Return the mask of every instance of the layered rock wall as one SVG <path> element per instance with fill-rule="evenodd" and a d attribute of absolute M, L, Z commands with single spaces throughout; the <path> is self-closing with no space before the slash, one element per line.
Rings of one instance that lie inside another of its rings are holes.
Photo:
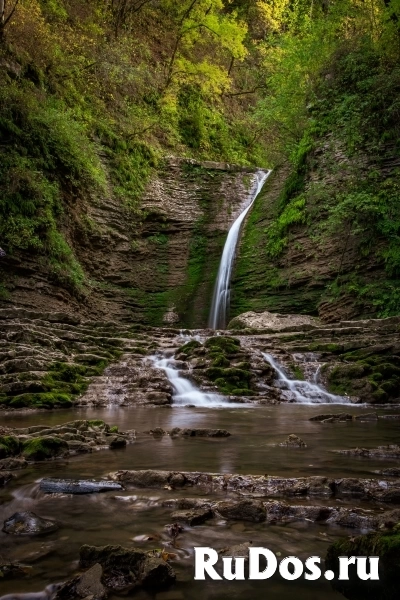
<path fill-rule="evenodd" d="M 113 195 L 110 186 L 108 194 L 97 198 L 80 198 L 67 205 L 63 219 L 64 233 L 85 271 L 86 281 L 81 297 L 71 295 L 66 286 L 55 280 L 49 267 L 37 257 L 25 253 L 1 259 L 1 277 L 8 292 L 0 301 L 5 304 L 44 311 L 62 311 L 86 317 L 158 325 L 173 323 L 179 326 L 205 326 L 215 278 L 226 233 L 247 202 L 255 170 L 220 163 L 207 162 L 201 163 L 184 159 L 169 158 L 152 178 L 141 201 L 137 214 Z"/>

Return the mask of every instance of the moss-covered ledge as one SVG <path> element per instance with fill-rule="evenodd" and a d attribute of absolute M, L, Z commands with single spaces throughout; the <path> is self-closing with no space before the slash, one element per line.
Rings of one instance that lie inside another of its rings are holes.
<path fill-rule="evenodd" d="M 331 586 L 350 600 L 364 600 L 368 598 L 375 600 L 397 600 L 400 595 L 399 567 L 400 563 L 400 522 L 395 525 L 391 522 L 386 524 L 393 529 L 386 529 L 381 532 L 342 539 L 334 543 L 328 549 L 325 563 L 326 569 L 331 569 L 335 575 Z M 357 576 L 355 566 L 349 566 L 349 581 L 339 581 L 339 558 L 343 556 L 369 557 L 374 556 L 379 556 L 379 581 L 362 581 Z M 397 521 L 400 515 L 393 514 L 393 521 Z"/>

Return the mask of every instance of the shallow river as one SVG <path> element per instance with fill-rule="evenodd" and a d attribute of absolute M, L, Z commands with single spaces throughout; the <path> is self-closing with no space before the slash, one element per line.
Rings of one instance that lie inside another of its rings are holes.
<path fill-rule="evenodd" d="M 171 508 L 161 507 L 164 498 L 189 495 L 189 491 L 138 490 L 87 496 L 47 496 L 38 491 L 38 481 L 45 476 L 90 478 L 99 477 L 120 469 L 157 469 L 293 476 L 310 475 L 341 476 L 370 476 L 373 471 L 394 462 L 351 458 L 331 453 L 335 449 L 398 443 L 400 420 L 380 420 L 376 422 L 349 422 L 324 425 L 308 421 L 311 416 L 325 412 L 371 412 L 371 408 L 351 406 L 319 406 L 283 404 L 277 406 L 210 409 L 195 408 L 149 408 L 78 410 L 7 416 L 1 419 L 5 426 L 16 427 L 44 424 L 57 424 L 81 418 L 100 418 L 124 430 L 133 428 L 138 432 L 136 442 L 123 450 L 103 451 L 75 457 L 66 462 L 50 462 L 18 472 L 18 478 L 0 492 L 0 522 L 18 510 L 32 510 L 42 516 L 56 519 L 61 525 L 58 531 L 43 538 L 13 537 L 0 532 L 1 556 L 34 565 L 30 579 L 0 583 L 0 594 L 41 590 L 48 582 L 64 580 L 76 572 L 80 546 L 84 543 L 99 545 L 111 544 L 133 545 L 146 549 L 167 547 L 171 540 L 163 526 L 171 522 Z M 213 520 L 204 525 L 188 529 L 179 537 L 176 551 L 178 558 L 172 564 L 178 575 L 178 583 L 168 592 L 156 594 L 156 600 L 222 600 L 226 599 L 259 600 L 269 597 L 278 600 L 290 600 L 295 593 L 297 600 L 315 600 L 341 598 L 325 580 L 315 581 L 300 580 L 289 582 L 276 578 L 262 582 L 197 582 L 193 580 L 193 546 L 223 547 L 251 540 L 254 545 L 267 547 L 282 556 L 295 555 L 303 559 L 315 554 L 324 557 L 328 544 L 338 536 L 354 534 L 354 530 L 305 522 L 282 525 L 271 525 Z M 214 440 L 210 439 L 155 438 L 142 432 L 158 426 L 168 430 L 177 427 L 206 427 L 227 429 L 233 434 L 230 438 Z M 275 446 L 291 433 L 299 435 L 307 444 L 307 449 L 288 449 Z M 138 600 L 153 598 L 140 591 L 133 596 Z M 154 541 L 142 541 L 142 537 L 154 536 Z M 396 408 L 378 412 L 394 414 Z"/>

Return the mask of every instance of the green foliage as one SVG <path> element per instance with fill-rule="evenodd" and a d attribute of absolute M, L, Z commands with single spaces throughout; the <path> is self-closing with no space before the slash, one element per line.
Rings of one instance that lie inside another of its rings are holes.
<path fill-rule="evenodd" d="M 266 231 L 267 235 L 267 254 L 271 257 L 279 256 L 288 243 L 287 230 L 288 232 L 289 227 L 297 223 L 304 223 L 306 218 L 305 209 L 305 196 L 298 196 L 290 201 L 276 220 L 270 225 Z"/>

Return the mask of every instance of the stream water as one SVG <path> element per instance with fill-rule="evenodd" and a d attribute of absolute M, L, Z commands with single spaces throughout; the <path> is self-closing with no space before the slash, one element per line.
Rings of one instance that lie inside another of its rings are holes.
<path fill-rule="evenodd" d="M 220 406 L 225 406 L 229 404 L 223 396 L 215 393 L 205 393 L 191 383 L 188 379 L 181 376 L 175 365 L 175 359 L 155 356 L 151 358 L 155 367 L 164 371 L 174 390 L 174 405 L 189 405 L 201 407 L 206 407 L 210 408 Z"/>
<path fill-rule="evenodd" d="M 120 469 L 144 469 L 148 468 L 281 475 L 370 476 L 375 469 L 382 468 L 382 461 L 351 458 L 331 453 L 333 449 L 396 443 L 399 437 L 400 421 L 348 422 L 325 426 L 308 420 L 320 412 L 321 407 L 301 404 L 243 408 L 222 407 L 211 410 L 201 407 L 98 409 L 12 415 L 4 417 L 4 424 L 11 427 L 22 427 L 41 424 L 57 424 L 79 418 L 100 418 L 119 426 L 121 430 L 135 428 L 137 432 L 136 442 L 121 450 L 99 452 L 95 455 L 79 455 L 66 462 L 49 462 L 18 472 L 18 478 L 0 492 L 0 522 L 18 510 L 32 510 L 42 516 L 56 519 L 61 525 L 58 531 L 43 538 L 15 537 L 0 533 L 1 555 L 6 558 L 34 564 L 30 579 L 0 583 L 0 594 L 41 590 L 50 582 L 64 580 L 76 572 L 79 549 L 82 543 L 101 545 L 110 543 L 142 547 L 146 549 L 167 546 L 170 540 L 163 526 L 171 522 L 171 509 L 161 506 L 164 499 L 189 493 L 164 490 L 134 490 L 87 496 L 47 496 L 39 491 L 37 482 L 44 476 L 80 478 L 99 477 Z M 337 537 L 351 533 L 348 529 L 309 523 L 294 523 L 283 525 L 269 525 L 215 520 L 204 525 L 188 529 L 180 536 L 177 551 L 178 559 L 172 564 L 178 575 L 178 582 L 169 594 L 158 594 L 155 600 L 220 600 L 231 598 L 246 600 L 264 600 L 266 595 L 277 600 L 288 600 L 294 592 L 299 600 L 340 598 L 325 580 L 289 582 L 276 578 L 263 582 L 194 582 L 193 577 L 193 546 L 221 547 L 252 540 L 254 544 L 265 546 L 282 555 L 296 555 L 304 559 L 311 555 L 324 556 L 329 543 Z M 156 439 L 142 432 L 159 427 L 169 430 L 175 426 L 225 428 L 233 434 L 227 439 L 171 438 L 167 436 Z M 276 445 L 291 433 L 295 433 L 304 439 L 308 447 L 304 449 L 286 449 Z M 345 409 L 355 414 L 372 410 L 365 407 L 352 406 Z M 152 598 L 146 593 L 140 592 L 134 597 L 140 600 Z M 331 412 L 340 412 L 342 407 L 333 407 Z M 153 541 L 143 541 L 149 535 L 155 537 Z"/>

